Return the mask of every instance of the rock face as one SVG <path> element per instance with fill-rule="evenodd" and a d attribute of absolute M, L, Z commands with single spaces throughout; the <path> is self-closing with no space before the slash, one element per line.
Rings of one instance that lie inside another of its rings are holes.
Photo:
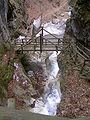
<path fill-rule="evenodd" d="M 24 29 L 26 26 L 26 22 L 27 24 L 25 17 L 26 14 L 25 13 L 24 0 L 17 0 L 19 1 L 13 0 L 0 0 L 0 41 L 4 41 L 2 40 L 6 41 L 11 39 L 13 37 L 11 36 L 16 36 L 15 32 L 16 33 L 17 32 L 18 34 L 19 28 L 23 29 L 22 28 Z"/>
<path fill-rule="evenodd" d="M 1 40 L 5 40 L 5 41 L 9 40 L 9 32 L 7 28 L 7 20 L 8 6 L 8 0 L 1 0 L 0 3 L 0 42 Z"/>
<path fill-rule="evenodd" d="M 76 39 L 78 41 L 84 45 L 85 46 L 89 48 L 90 48 L 90 0 L 71 0 L 69 3 L 71 4 L 69 5 L 73 7 L 70 21 L 69 23 L 71 24 L 69 24 L 71 27 L 71 31 Z"/>
<path fill-rule="evenodd" d="M 8 5 L 7 6 L 8 3 L 7 2 L 9 1 L 5 0 L 1 0 L 0 5 L 0 13 L 3 19 L 4 23 L 7 21 L 7 17 Z"/>

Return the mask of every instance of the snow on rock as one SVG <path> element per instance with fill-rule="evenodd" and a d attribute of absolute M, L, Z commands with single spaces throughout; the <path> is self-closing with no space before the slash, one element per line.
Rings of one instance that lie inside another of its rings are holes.
<path fill-rule="evenodd" d="M 53 18 L 52 21 L 53 24 L 58 24 L 60 20 L 56 18 Z"/>
<path fill-rule="evenodd" d="M 70 6 L 68 8 L 68 12 L 69 18 L 71 16 L 71 12 L 73 8 Z"/>
<path fill-rule="evenodd" d="M 18 63 L 14 63 L 14 67 L 16 68 L 16 71 L 19 67 Z"/>
<path fill-rule="evenodd" d="M 25 36 L 21 36 L 21 34 L 18 39 L 23 40 L 21 39 L 25 39 Z"/>
<path fill-rule="evenodd" d="M 27 37 L 20 35 L 16 40 L 18 44 L 19 42 L 22 43 L 22 39 L 24 43 L 26 41 L 25 38 Z"/>
<path fill-rule="evenodd" d="M 33 104 L 35 100 L 34 98 L 30 98 L 29 100 L 25 99 L 24 98 L 24 102 L 25 102 L 27 106 L 29 106 Z"/>
<path fill-rule="evenodd" d="M 47 60 L 47 62 L 50 62 L 49 71 L 46 83 L 44 90 L 44 93 L 42 98 L 37 99 L 35 103 L 35 107 L 29 110 L 32 112 L 46 115 L 55 116 L 56 114 L 57 109 L 57 105 L 60 103 L 61 99 L 61 95 L 60 86 L 57 84 L 59 84 L 57 80 L 57 77 L 59 69 L 57 61 L 57 56 L 58 56 L 60 52 L 56 53 L 58 52 L 52 52 L 52 55 L 51 53 Z"/>
<path fill-rule="evenodd" d="M 40 17 L 34 20 L 33 24 L 38 30 L 41 25 L 41 15 Z"/>
<path fill-rule="evenodd" d="M 49 32 L 52 33 L 50 34 L 59 35 L 61 39 L 62 37 L 63 39 L 63 36 L 65 31 L 66 23 L 65 25 L 66 21 L 65 19 L 61 21 L 60 21 L 56 24 L 55 24 L 52 22 L 51 21 L 43 25 L 43 28 L 47 31 L 48 31 L 48 32 L 44 32 L 46 31 L 43 32 L 43 36 L 48 35 L 48 33 Z M 39 37 L 41 33 L 42 32 L 39 32 L 36 37 Z"/>
<path fill-rule="evenodd" d="M 30 108 L 30 112 L 39 113 L 40 114 L 49 115 L 49 114 L 46 108 L 45 109 L 45 105 L 42 99 L 43 98 L 38 98 L 40 99 L 36 100 L 35 107 L 31 109 Z"/>

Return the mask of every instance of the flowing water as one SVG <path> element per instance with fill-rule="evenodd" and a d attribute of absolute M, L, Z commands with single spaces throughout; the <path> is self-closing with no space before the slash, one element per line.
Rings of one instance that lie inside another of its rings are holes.
<path fill-rule="evenodd" d="M 28 111 L 30 111 L 34 113 L 37 113 L 47 115 L 55 116 L 57 111 L 57 107 L 61 100 L 61 96 L 62 96 L 60 88 L 60 84 L 59 80 L 60 78 L 58 76 L 59 70 L 58 61 L 57 63 L 57 58 L 60 53 L 59 51 L 58 54 L 55 50 L 54 52 L 48 52 L 48 56 L 44 51 L 45 57 L 46 55 L 45 59 L 44 59 L 41 57 L 43 56 L 42 54 L 40 59 L 39 57 L 39 61 L 42 61 L 42 59 L 43 59 L 43 63 L 42 66 L 44 66 L 44 71 L 45 69 L 44 74 L 45 72 L 47 77 L 46 82 L 46 84 L 44 88 L 44 92 L 43 96 L 42 96 L 36 100 L 35 105 L 36 106 Z M 44 29 L 51 33 L 52 34 L 58 35 L 60 38 L 64 38 L 63 37 L 65 30 L 66 25 L 65 24 L 66 20 L 65 19 L 61 21 L 60 21 L 56 24 L 51 23 L 53 22 L 45 23 L 47 24 L 43 25 Z M 46 31 L 45 33 L 44 31 L 44 36 L 47 35 Z M 40 33 L 36 36 L 38 37 L 40 34 Z"/>
<path fill-rule="evenodd" d="M 55 52 L 52 52 L 52 54 L 49 54 L 51 55 L 47 57 L 46 62 L 46 71 L 45 71 L 47 74 L 46 84 L 44 88 L 44 92 L 43 96 L 36 100 L 35 105 L 35 107 L 29 110 L 32 112 L 41 114 L 50 115 L 56 115 L 57 105 L 60 103 L 61 99 L 61 94 L 59 82 L 57 77 L 58 75 L 59 69 L 57 59 L 57 57 L 59 53 Z M 43 64 L 45 64 L 44 62 Z"/>

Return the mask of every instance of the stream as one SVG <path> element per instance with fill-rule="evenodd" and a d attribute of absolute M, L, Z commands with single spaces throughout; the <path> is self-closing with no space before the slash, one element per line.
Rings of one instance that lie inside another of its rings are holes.
<path fill-rule="evenodd" d="M 52 51 L 54 52 L 48 52 L 48 55 L 46 55 L 45 51 L 44 53 L 46 57 L 43 59 L 43 63 L 42 60 L 43 55 L 41 55 L 41 59 L 40 57 L 36 62 L 39 60 L 40 63 L 40 60 L 43 64 L 41 65 L 44 66 L 44 71 L 45 69 L 44 74 L 45 72 L 47 77 L 46 81 L 46 84 L 44 88 L 44 92 L 43 96 L 42 96 L 35 101 L 35 105 L 34 108 L 33 108 L 28 111 L 35 113 L 47 115 L 55 116 L 57 112 L 57 107 L 61 100 L 61 96 L 62 96 L 60 88 L 60 78 L 58 76 L 59 70 L 58 61 L 57 63 L 57 58 L 60 53 L 61 52 Z M 63 37 L 65 30 L 66 24 L 65 26 L 66 20 L 64 19 L 61 21 L 56 22 L 58 23 L 52 23 L 51 21 L 43 25 L 44 29 L 51 33 L 52 34 L 59 36 L 60 38 L 64 38 Z M 40 25 L 39 22 L 41 20 L 39 19 L 35 21 L 34 20 L 34 25 L 36 25 L 36 27 Z M 46 32 L 45 33 L 44 31 L 44 36 L 48 34 Z M 38 33 L 37 37 L 41 34 L 39 33 Z M 37 25 L 38 23 L 39 25 Z"/>
<path fill-rule="evenodd" d="M 47 75 L 46 84 L 44 88 L 44 92 L 43 96 L 37 99 L 35 103 L 35 107 L 29 110 L 32 112 L 46 115 L 52 115 L 52 116 L 56 115 L 57 107 L 57 106 L 60 102 L 61 100 L 61 96 L 60 85 L 57 77 L 58 75 L 59 69 L 57 60 L 57 56 L 60 54 L 58 53 L 54 51 L 55 52 L 51 52 L 53 53 L 48 57 L 47 58 L 45 61 L 47 62 L 43 64 L 46 64 L 46 71 Z"/>

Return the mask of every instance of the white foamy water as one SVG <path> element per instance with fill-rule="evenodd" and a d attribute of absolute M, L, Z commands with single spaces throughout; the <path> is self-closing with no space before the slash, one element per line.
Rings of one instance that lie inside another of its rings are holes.
<path fill-rule="evenodd" d="M 60 87 L 60 83 L 58 79 L 59 65 L 58 67 L 57 57 L 60 53 L 59 51 L 58 54 L 55 50 L 54 52 L 51 53 L 51 51 L 49 55 L 49 52 L 47 57 L 46 55 L 46 60 L 44 61 L 46 65 L 47 78 L 45 87 L 44 88 L 44 92 L 43 96 L 42 96 L 36 100 L 35 105 L 36 106 L 28 111 L 30 111 L 34 113 L 37 113 L 47 115 L 55 116 L 57 111 L 57 105 L 60 103 L 62 94 L 61 93 Z M 60 38 L 64 38 L 63 37 L 65 30 L 66 25 L 65 24 L 66 20 L 62 20 L 64 21 L 60 21 L 56 24 L 54 24 L 51 22 L 47 23 L 43 25 L 44 29 L 51 33 L 51 34 L 58 35 L 59 35 Z M 48 35 L 48 33 L 44 31 L 43 35 L 46 36 L 44 35 Z M 38 33 L 37 37 L 41 34 L 39 33 Z"/>
<path fill-rule="evenodd" d="M 47 70 L 47 76 L 48 76 L 47 78 L 46 85 L 44 89 L 44 95 L 40 98 L 36 100 L 35 107 L 29 110 L 32 112 L 46 115 L 52 115 L 52 116 L 56 115 L 57 107 L 58 103 L 59 104 L 61 100 L 61 94 L 60 87 L 57 77 L 59 69 L 57 61 L 57 55 L 60 54 L 56 52 L 52 52 L 52 53 L 48 58 L 46 62 L 46 64 L 48 64 L 47 62 L 51 63 L 50 64 L 49 68 Z"/>
<path fill-rule="evenodd" d="M 60 38 L 64 38 L 63 37 L 65 30 L 66 25 L 65 22 L 66 24 L 66 19 L 65 19 L 61 21 L 60 21 L 56 24 L 52 23 L 52 21 L 49 22 L 43 25 L 42 25 L 44 29 L 52 34 L 60 36 Z M 44 31 L 43 34 L 43 36 L 48 35 L 48 33 Z M 39 37 L 41 33 L 40 31 L 36 36 L 37 37 Z"/>

